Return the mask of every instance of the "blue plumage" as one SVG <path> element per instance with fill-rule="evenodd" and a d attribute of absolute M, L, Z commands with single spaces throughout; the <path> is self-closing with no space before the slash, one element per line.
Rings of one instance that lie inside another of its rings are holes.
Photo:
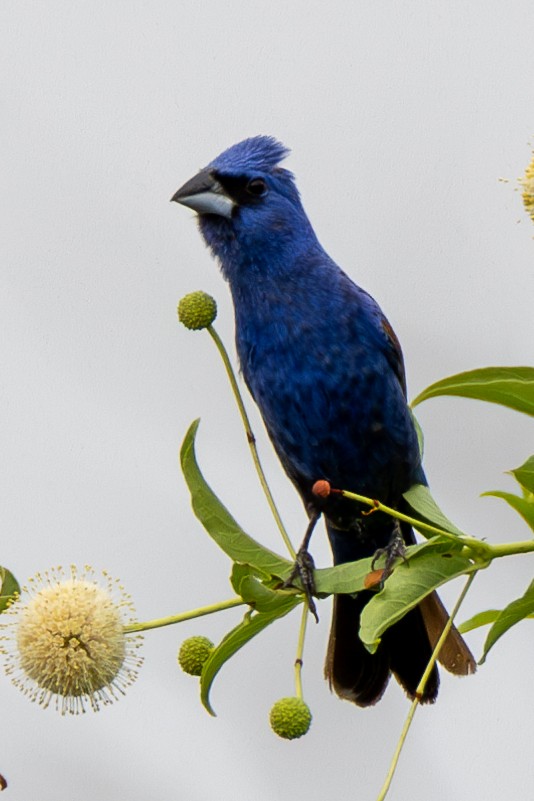
<path fill-rule="evenodd" d="M 332 496 L 322 503 L 310 491 L 317 479 L 326 479 L 334 486 L 377 498 L 393 507 L 402 504 L 402 495 L 414 482 L 424 482 L 416 434 L 407 404 L 402 352 L 392 329 L 376 302 L 336 265 L 321 246 L 304 211 L 292 174 L 278 165 L 289 151 L 272 137 L 251 137 L 227 149 L 178 191 L 173 199 L 198 211 L 200 231 L 218 261 L 231 289 L 235 311 L 237 349 L 243 376 L 261 412 L 270 437 L 283 466 L 300 493 L 310 515 L 323 511 L 336 564 L 370 555 L 389 544 L 395 529 L 392 519 L 381 514 L 363 516 L 356 505 Z M 387 633 L 376 654 L 371 657 L 358 638 L 359 614 L 370 596 L 361 592 L 358 597 L 337 597 L 326 669 L 328 678 L 338 694 L 364 706 L 379 700 L 392 670 L 412 697 L 431 651 L 420 608 L 414 610 Z M 432 701 L 437 695 L 438 675 L 434 669 L 423 700 Z M 414 541 L 410 528 L 402 530 L 406 542 Z M 443 609 L 436 597 L 436 608 L 443 617 Z"/>
<path fill-rule="evenodd" d="M 254 177 L 260 172 L 267 173 L 278 167 L 280 162 L 286 158 L 290 151 L 281 143 L 273 137 L 267 136 L 258 136 L 249 138 L 231 146 L 211 161 L 207 167 L 222 171 L 227 170 L 230 175 L 251 173 Z"/>

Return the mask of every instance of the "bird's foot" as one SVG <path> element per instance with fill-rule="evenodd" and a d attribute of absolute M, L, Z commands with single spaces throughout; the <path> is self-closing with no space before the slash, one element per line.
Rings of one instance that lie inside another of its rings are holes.
<path fill-rule="evenodd" d="M 380 583 L 383 586 L 385 582 L 393 572 L 394 566 L 398 559 L 407 562 L 406 555 L 406 546 L 400 530 L 400 527 L 397 525 L 389 543 L 385 548 L 380 548 L 375 551 L 371 565 L 371 571 L 375 570 L 376 561 L 384 555 L 385 561 Z"/>
<path fill-rule="evenodd" d="M 301 547 L 297 553 L 293 569 L 290 575 L 283 585 L 285 587 L 291 586 L 294 580 L 298 578 L 302 586 L 310 613 L 314 616 L 317 623 L 319 620 L 313 596 L 316 590 L 315 586 L 314 573 L 315 566 L 313 558 L 309 552 L 305 547 Z"/>

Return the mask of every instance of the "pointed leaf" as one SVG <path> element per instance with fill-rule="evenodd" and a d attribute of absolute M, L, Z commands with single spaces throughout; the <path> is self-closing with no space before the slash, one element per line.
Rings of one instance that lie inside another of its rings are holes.
<path fill-rule="evenodd" d="M 375 652 L 382 635 L 388 628 L 399 620 L 433 590 L 452 579 L 477 569 L 476 565 L 467 557 L 458 552 L 451 552 L 450 543 L 436 542 L 429 545 L 406 564 L 400 563 L 386 582 L 384 589 L 370 600 L 363 610 L 361 620 L 360 637 L 370 651 Z"/>
<path fill-rule="evenodd" d="M 438 396 L 449 395 L 461 396 L 500 404 L 530 415 L 534 415 L 534 368 L 523 366 L 515 367 L 490 367 L 477 369 L 457 374 L 441 380 L 429 386 L 414 399 L 411 404 L 412 408 L 427 399 Z"/>
<path fill-rule="evenodd" d="M 534 454 L 520 467 L 510 471 L 514 476 L 520 485 L 529 493 L 534 494 Z"/>
<path fill-rule="evenodd" d="M 281 601 L 296 594 L 296 589 L 280 589 L 280 580 L 272 578 L 249 565 L 234 563 L 230 579 L 233 588 L 238 595 L 255 610 L 265 612 L 271 611 L 277 607 Z"/>
<path fill-rule="evenodd" d="M 520 598 L 514 601 L 502 610 L 489 632 L 485 642 L 484 649 L 480 664 L 484 662 L 490 650 L 501 636 L 513 626 L 525 618 L 534 614 L 534 580 L 529 586 L 524 595 Z"/>
<path fill-rule="evenodd" d="M 458 631 L 462 634 L 468 633 L 470 631 L 483 626 L 493 623 L 501 613 L 501 610 L 491 609 L 478 613 L 457 626 Z"/>
<path fill-rule="evenodd" d="M 292 563 L 266 548 L 247 534 L 243 530 L 220 501 L 206 482 L 197 464 L 194 445 L 197 430 L 200 421 L 196 419 L 190 427 L 184 439 L 180 454 L 183 473 L 191 495 L 193 511 L 206 530 L 219 546 L 233 561 L 252 565 L 265 573 L 284 579 L 291 575 Z"/>
<path fill-rule="evenodd" d="M 241 623 L 226 635 L 204 664 L 200 680 L 201 694 L 201 700 L 204 706 L 211 715 L 215 715 L 209 699 L 210 691 L 215 677 L 223 665 L 228 660 L 251 639 L 276 620 L 286 615 L 303 600 L 300 596 L 292 595 L 281 601 L 276 608 L 269 612 L 251 612 L 247 613 Z"/>
<path fill-rule="evenodd" d="M 253 576 L 246 576 L 241 581 L 239 587 L 239 595 L 258 612 L 270 612 L 274 611 L 289 598 L 294 598 L 297 593 L 293 590 L 275 590 L 268 587 Z"/>
<path fill-rule="evenodd" d="M 375 557 L 369 557 L 352 562 L 342 564 L 327 568 L 318 568 L 313 573 L 318 597 L 326 597 L 332 594 L 348 594 L 358 592 L 365 588 L 365 579 L 373 569 L 372 564 Z M 422 550 L 436 544 L 437 538 L 406 548 L 406 557 L 408 561 Z M 443 547 L 450 551 L 451 547 L 450 543 L 446 543 Z M 381 561 L 377 559 L 377 566 L 381 567 Z"/>
<path fill-rule="evenodd" d="M 15 594 L 20 593 L 20 587 L 14 575 L 6 568 L 0 566 L 0 613 L 4 611 Z"/>
<path fill-rule="evenodd" d="M 364 582 L 365 578 L 371 571 L 372 556 L 352 562 L 337 565 L 333 567 L 325 568 L 317 568 L 314 572 L 314 578 L 317 595 L 320 597 L 326 597 L 332 594 L 354 593 L 364 589 Z"/>
<path fill-rule="evenodd" d="M 424 435 L 421 427 L 418 420 L 410 407 L 409 410 L 412 420 L 417 435 L 419 450 L 422 460 L 424 453 Z"/>
<path fill-rule="evenodd" d="M 450 533 L 460 536 L 465 536 L 463 532 L 451 522 L 441 510 L 431 494 L 429 489 L 426 485 L 416 484 L 411 487 L 403 496 L 410 506 L 413 509 L 426 521 Z M 427 537 L 429 536 L 428 532 L 421 530 L 422 534 Z"/>
<path fill-rule="evenodd" d="M 500 491 L 490 491 L 481 494 L 483 497 L 488 496 L 500 498 L 504 500 L 521 515 L 529 526 L 534 530 L 534 503 L 521 496 L 517 496 L 511 493 Z"/>
<path fill-rule="evenodd" d="M 240 594 L 239 590 L 241 582 L 245 577 L 252 576 L 259 579 L 261 581 L 266 581 L 270 578 L 269 575 L 247 564 L 239 563 L 234 563 L 232 566 L 230 581 L 234 590 L 238 595 Z"/>
<path fill-rule="evenodd" d="M 493 624 L 501 613 L 501 610 L 495 609 L 490 609 L 476 614 L 457 626 L 459 633 L 464 634 L 481 627 L 487 625 Z"/>

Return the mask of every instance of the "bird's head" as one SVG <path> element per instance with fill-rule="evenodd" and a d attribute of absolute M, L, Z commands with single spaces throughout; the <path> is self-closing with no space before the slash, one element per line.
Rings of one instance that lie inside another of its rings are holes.
<path fill-rule="evenodd" d="M 284 252 L 289 246 L 295 253 L 304 241 L 309 245 L 313 232 L 302 207 L 292 173 L 278 165 L 289 152 L 279 141 L 269 136 L 256 136 L 234 145 L 219 155 L 175 193 L 171 199 L 198 212 L 200 229 L 207 243 L 220 261 L 224 272 L 229 274 L 237 262 L 273 263 L 273 259 L 284 257 Z"/>

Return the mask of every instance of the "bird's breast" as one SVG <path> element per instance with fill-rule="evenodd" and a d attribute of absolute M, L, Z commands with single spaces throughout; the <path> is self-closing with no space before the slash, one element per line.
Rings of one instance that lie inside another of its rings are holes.
<path fill-rule="evenodd" d="M 387 500 L 399 492 L 398 484 L 406 484 L 402 491 L 412 482 L 406 478 L 412 470 L 412 463 L 418 459 L 417 445 L 405 401 L 396 378 L 384 357 L 369 348 L 365 338 L 342 326 L 327 324 L 316 315 L 292 315 L 286 304 L 285 313 L 253 326 L 250 319 L 237 330 L 236 342 L 244 378 L 259 408 L 274 446 L 287 472 L 300 487 L 311 485 L 320 477 L 329 480 L 333 486 L 354 490 Z"/>

